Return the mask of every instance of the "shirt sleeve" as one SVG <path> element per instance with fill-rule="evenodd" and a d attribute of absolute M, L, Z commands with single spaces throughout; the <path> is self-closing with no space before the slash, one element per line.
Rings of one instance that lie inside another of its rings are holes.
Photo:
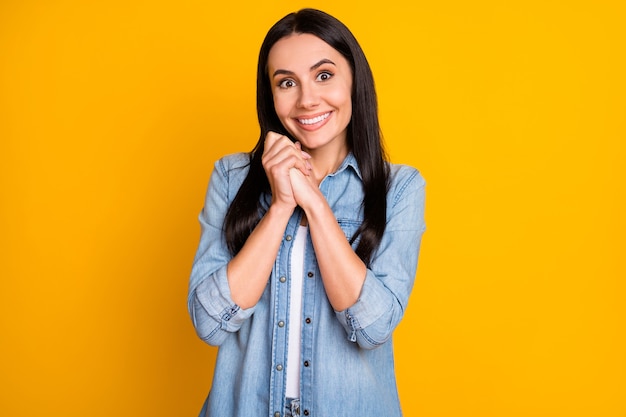
<path fill-rule="evenodd" d="M 206 195 L 204 207 L 199 215 L 201 230 L 200 242 L 194 260 L 190 277 L 188 297 L 188 309 L 195 329 L 200 338 L 211 345 L 221 345 L 229 333 L 238 331 L 243 323 L 253 314 L 254 307 L 247 309 L 241 309 L 232 299 L 226 273 L 227 266 L 231 256 L 226 244 L 223 229 L 224 218 L 229 204 L 229 171 L 222 159 L 215 164 L 211 177 Z"/>
<path fill-rule="evenodd" d="M 383 238 L 370 266 L 367 270 L 366 278 L 358 300 L 348 309 L 336 312 L 336 316 L 346 331 L 349 339 L 365 349 L 373 349 L 386 342 L 402 318 L 414 283 L 422 235 L 425 230 L 424 214 L 425 192 L 425 181 L 416 169 L 408 168 L 395 174 L 402 177 L 396 179 L 388 197 L 387 216 L 388 221 Z"/>

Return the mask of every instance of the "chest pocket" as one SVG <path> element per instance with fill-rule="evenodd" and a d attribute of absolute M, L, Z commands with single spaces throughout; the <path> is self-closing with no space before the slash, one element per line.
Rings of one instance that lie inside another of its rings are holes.
<path fill-rule="evenodd" d="M 338 222 L 347 240 L 350 241 L 354 236 L 361 223 L 360 221 L 348 219 L 338 219 Z M 354 250 L 357 246 L 360 240 L 360 237 L 357 237 L 352 243 L 351 245 Z"/>

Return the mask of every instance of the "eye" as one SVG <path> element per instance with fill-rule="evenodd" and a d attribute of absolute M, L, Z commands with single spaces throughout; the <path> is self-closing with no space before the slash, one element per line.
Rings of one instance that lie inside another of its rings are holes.
<path fill-rule="evenodd" d="M 280 81 L 278 85 L 279 88 L 288 89 L 294 87 L 296 84 L 294 80 L 288 78 Z"/>
<path fill-rule="evenodd" d="M 327 71 L 322 71 L 324 72 L 320 72 L 317 76 L 316 81 L 326 81 L 333 77 L 333 74 Z"/>

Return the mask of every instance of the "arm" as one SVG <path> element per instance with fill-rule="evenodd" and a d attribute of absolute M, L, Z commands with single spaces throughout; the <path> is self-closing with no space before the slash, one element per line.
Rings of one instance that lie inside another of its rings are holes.
<path fill-rule="evenodd" d="M 269 132 L 266 138 L 264 154 L 262 160 L 272 191 L 272 201 L 269 209 L 249 236 L 241 250 L 228 264 L 227 273 L 230 290 L 234 301 L 242 308 L 249 308 L 255 305 L 261 297 L 273 267 L 286 226 L 296 206 L 289 177 L 289 169 L 294 169 L 304 176 L 308 176 L 309 166 L 305 160 L 311 157 L 303 151 L 286 137 L 274 132 Z"/>
<path fill-rule="evenodd" d="M 263 217 L 248 238 L 241 250 L 229 263 L 227 267 L 228 282 L 233 300 L 236 304 L 245 309 L 253 307 L 260 299 L 272 270 L 286 226 L 293 211 L 292 209 L 271 205 L 268 211 Z"/>
<path fill-rule="evenodd" d="M 358 343 L 360 347 L 367 349 L 376 348 L 387 341 L 403 317 L 414 282 L 422 235 L 425 229 L 424 216 L 424 180 L 415 169 L 405 168 L 399 174 L 394 186 L 389 192 L 387 200 L 387 226 L 380 245 L 374 254 L 371 265 L 367 272 L 361 293 L 357 302 L 345 310 L 336 312 L 336 316 L 348 334 L 349 339 Z"/>
<path fill-rule="evenodd" d="M 416 170 L 407 167 L 399 171 L 393 187 L 388 193 L 387 226 L 381 243 L 374 255 L 370 268 L 366 268 L 350 247 L 333 216 L 334 226 L 329 219 L 328 205 L 319 205 L 317 197 L 309 191 L 300 195 L 297 191 L 304 187 L 301 176 L 294 172 L 294 191 L 300 203 L 308 207 L 305 211 L 309 220 L 312 238 L 326 292 L 340 322 L 347 332 L 349 339 L 356 342 L 363 348 L 372 349 L 382 344 L 388 339 L 403 316 L 414 281 L 421 238 L 424 228 L 424 181 Z M 349 248 L 352 256 L 347 255 L 344 244 Z M 334 234 L 338 228 L 341 235 Z"/>
<path fill-rule="evenodd" d="M 216 162 L 210 179 L 203 208 L 198 217 L 201 228 L 200 240 L 192 266 L 188 294 L 188 307 L 192 322 L 200 338 L 211 345 L 221 345 L 228 333 L 238 331 L 244 321 L 252 315 L 254 309 L 242 310 L 232 299 L 226 273 L 227 265 L 231 258 L 223 232 L 224 218 L 234 192 L 230 187 L 238 187 L 246 173 L 244 167 L 247 161 L 242 158 L 236 161 L 226 158 Z"/>
<path fill-rule="evenodd" d="M 309 226 L 310 234 L 325 290 L 329 300 L 334 310 L 339 311 L 346 309 L 357 301 L 366 276 L 366 269 L 365 265 L 352 248 L 347 240 L 326 200 L 317 187 L 297 170 L 293 170 L 290 174 L 296 199 L 305 213 Z"/>
<path fill-rule="evenodd" d="M 226 212 L 230 203 L 229 193 L 235 193 L 242 181 L 235 181 L 237 189 L 230 189 L 229 168 L 219 161 L 215 166 L 208 189 L 204 208 L 199 217 L 202 230 L 201 238 L 192 269 L 188 300 L 188 307 L 198 335 L 209 344 L 220 345 L 229 333 L 236 332 L 252 313 L 265 288 L 271 272 L 286 225 L 295 207 L 288 178 L 288 172 L 290 167 L 306 170 L 306 155 L 287 139 L 276 134 L 268 134 L 263 161 L 272 189 L 272 204 L 251 234 L 238 254 L 232 258 L 227 248 L 222 228 Z"/>

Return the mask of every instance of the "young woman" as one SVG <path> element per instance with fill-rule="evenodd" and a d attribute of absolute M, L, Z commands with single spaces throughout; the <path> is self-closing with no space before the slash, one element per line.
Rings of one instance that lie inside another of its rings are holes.
<path fill-rule="evenodd" d="M 370 67 L 356 39 L 340 21 L 318 10 L 305 9 L 285 16 L 268 31 L 259 54 L 257 81 L 257 111 L 262 134 L 252 152 L 226 156 L 215 163 L 200 220 L 202 232 L 190 279 L 188 306 L 197 334 L 208 343 L 219 347 L 211 391 L 200 416 L 222 417 L 345 416 L 401 416 L 396 386 L 391 335 L 404 313 L 414 280 L 421 237 L 423 232 L 424 181 L 416 169 L 385 161 L 378 120 L 376 96 Z"/>

